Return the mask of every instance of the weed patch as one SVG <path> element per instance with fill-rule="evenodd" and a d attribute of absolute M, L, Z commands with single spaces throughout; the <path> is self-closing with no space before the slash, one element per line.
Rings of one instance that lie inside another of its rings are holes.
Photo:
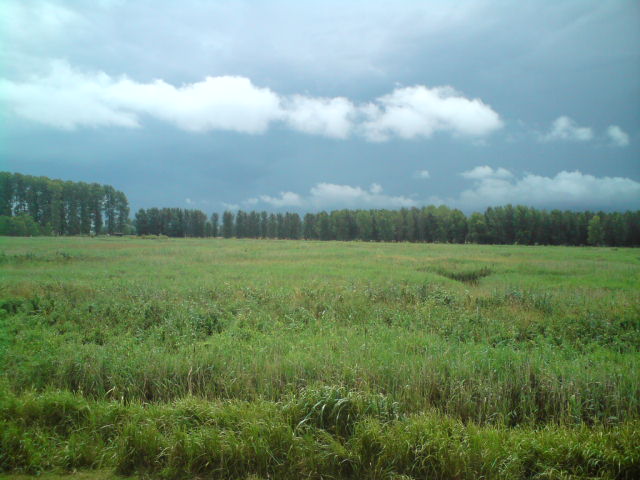
<path fill-rule="evenodd" d="M 471 285 L 477 285 L 481 279 L 491 275 L 494 271 L 489 267 L 484 266 L 479 268 L 455 270 L 441 267 L 436 267 L 433 271 L 438 274 L 447 278 Z"/>

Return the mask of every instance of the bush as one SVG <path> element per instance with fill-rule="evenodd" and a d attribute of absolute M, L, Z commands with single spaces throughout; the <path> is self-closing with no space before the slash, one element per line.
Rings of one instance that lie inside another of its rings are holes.
<path fill-rule="evenodd" d="M 38 236 L 47 233 L 35 221 L 31 216 L 24 214 L 14 216 L 0 216 L 0 235 L 9 236 Z"/>

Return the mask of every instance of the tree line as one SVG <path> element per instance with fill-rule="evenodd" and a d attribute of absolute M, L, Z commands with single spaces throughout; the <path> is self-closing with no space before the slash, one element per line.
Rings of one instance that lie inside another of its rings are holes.
<path fill-rule="evenodd" d="M 484 213 L 475 212 L 467 217 L 462 211 L 444 206 L 429 206 L 421 208 L 354 210 L 345 209 L 328 212 L 308 213 L 302 218 L 296 213 L 274 213 L 251 211 L 224 212 L 221 217 L 215 212 L 209 219 L 203 211 L 173 208 L 138 210 L 134 222 L 138 234 L 202 237 L 295 239 L 352 241 L 415 242 L 545 245 L 589 245 L 640 246 L 640 211 L 620 213 L 562 211 L 558 210 L 542 210 L 524 206 L 488 207 Z"/>
<path fill-rule="evenodd" d="M 200 210 L 175 208 L 158 208 L 140 209 L 131 224 L 127 196 L 109 185 L 66 181 L 0 171 L 0 235 L 62 235 L 136 233 L 140 235 L 166 235 L 172 237 L 221 237 L 360 241 L 507 244 L 640 246 L 640 211 L 614 212 L 582 212 L 536 209 L 531 207 L 510 205 L 487 208 L 483 213 L 475 212 L 468 216 L 461 211 L 444 206 L 430 206 L 419 208 L 353 210 L 347 209 L 305 214 L 302 219 L 298 213 L 245 212 L 241 210 L 208 216 Z"/>
<path fill-rule="evenodd" d="M 214 237 L 218 236 L 218 229 L 212 230 L 212 225 L 218 225 L 217 214 L 212 214 L 212 221 L 209 221 L 207 216 L 203 211 L 192 209 L 170 208 L 150 208 L 148 209 L 141 209 L 135 214 L 134 225 L 138 235 L 164 235 L 172 237 Z"/>
<path fill-rule="evenodd" d="M 0 172 L 0 235 L 62 235 L 131 233 L 132 229 L 129 219 L 129 207 L 126 195 L 109 185 L 58 180 L 42 176 L 33 176 L 7 172 Z"/>

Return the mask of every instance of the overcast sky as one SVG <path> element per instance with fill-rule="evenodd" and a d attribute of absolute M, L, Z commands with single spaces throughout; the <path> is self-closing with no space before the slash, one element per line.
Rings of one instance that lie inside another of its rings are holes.
<path fill-rule="evenodd" d="M 443 203 L 468 212 L 509 203 L 556 209 L 640 209 L 640 1 L 536 1 L 304 2 L 288 1 L 21 1 L 1 0 L 0 11 L 0 170 L 112 185 L 126 193 L 133 208 L 171 206 L 221 212 L 226 209 L 315 211 L 339 208 L 394 208 Z"/>

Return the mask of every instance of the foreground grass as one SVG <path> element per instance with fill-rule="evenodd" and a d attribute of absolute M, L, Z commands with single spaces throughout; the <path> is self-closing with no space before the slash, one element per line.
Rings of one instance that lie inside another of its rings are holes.
<path fill-rule="evenodd" d="M 4 474 L 0 473 L 0 480 L 32 480 L 36 478 L 43 480 L 123 480 L 126 478 L 111 471 L 99 470 L 92 470 L 88 471 L 77 471 L 61 473 L 48 472 L 46 473 L 38 473 L 37 475 L 19 474 Z M 127 479 L 132 480 L 139 477 L 126 477 Z"/>
<path fill-rule="evenodd" d="M 640 446 L 637 441 L 640 422 L 631 421 L 614 429 L 581 426 L 558 428 L 554 426 L 509 428 L 465 423 L 430 411 L 401 418 L 394 406 L 383 397 L 358 395 L 339 389 L 306 390 L 284 402 L 211 402 L 190 398 L 169 404 L 125 404 L 114 402 L 90 402 L 69 393 L 49 393 L 6 398 L 0 407 L 2 457 L 0 465 L 5 469 L 32 472 L 49 469 L 112 468 L 120 474 L 142 473 L 164 478 L 188 478 L 211 475 L 224 478 L 244 478 L 250 474 L 265 478 L 521 478 L 565 478 L 572 477 L 637 478 L 640 473 Z"/>
<path fill-rule="evenodd" d="M 639 474 L 640 414 L 640 255 L 633 249 L 216 240 L 54 239 L 0 239 L 0 339 L 2 444 L 0 470 L 32 472 L 94 468 L 174 478 L 199 476 L 279 478 L 479 478 L 633 478 Z"/>

